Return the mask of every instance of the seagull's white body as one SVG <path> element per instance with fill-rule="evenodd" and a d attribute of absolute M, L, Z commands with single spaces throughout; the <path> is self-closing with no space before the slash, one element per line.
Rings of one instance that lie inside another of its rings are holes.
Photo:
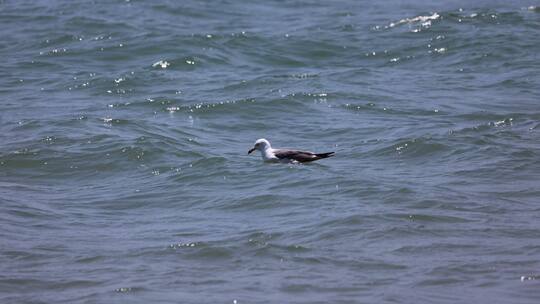
<path fill-rule="evenodd" d="M 334 152 L 320 153 L 317 154 L 312 152 L 286 149 L 273 149 L 269 141 L 263 138 L 256 141 L 253 148 L 248 151 L 248 154 L 256 150 L 260 150 L 263 161 L 268 162 L 309 162 L 332 156 Z"/>

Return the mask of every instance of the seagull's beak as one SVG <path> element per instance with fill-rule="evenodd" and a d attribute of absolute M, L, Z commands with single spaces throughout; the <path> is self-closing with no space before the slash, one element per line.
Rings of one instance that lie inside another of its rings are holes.
<path fill-rule="evenodd" d="M 248 153 L 248 154 L 252 153 L 255 149 L 256 148 L 253 148 L 249 150 Z"/>

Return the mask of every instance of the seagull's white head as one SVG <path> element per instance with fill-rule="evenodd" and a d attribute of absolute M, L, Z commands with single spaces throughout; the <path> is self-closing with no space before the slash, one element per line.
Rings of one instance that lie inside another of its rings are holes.
<path fill-rule="evenodd" d="M 271 148 L 270 142 L 267 140 L 263 138 L 256 140 L 255 144 L 254 142 L 254 147 L 248 151 L 248 154 L 256 150 L 258 150 L 262 152 L 266 150 L 267 149 Z"/>

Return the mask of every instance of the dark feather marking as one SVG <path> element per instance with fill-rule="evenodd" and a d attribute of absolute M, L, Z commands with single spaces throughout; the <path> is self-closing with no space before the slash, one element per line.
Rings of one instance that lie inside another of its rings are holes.
<path fill-rule="evenodd" d="M 300 162 L 308 162 L 317 160 L 328 157 L 333 156 L 334 152 L 320 153 L 316 154 L 312 152 L 307 151 L 291 150 L 273 150 L 274 154 L 277 158 L 282 159 L 287 159 L 294 160 Z"/>

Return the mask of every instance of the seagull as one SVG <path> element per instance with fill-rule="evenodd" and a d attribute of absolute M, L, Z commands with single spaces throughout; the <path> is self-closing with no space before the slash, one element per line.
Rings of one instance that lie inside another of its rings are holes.
<path fill-rule="evenodd" d="M 270 162 L 297 162 L 301 163 L 315 161 L 320 159 L 327 158 L 333 156 L 334 152 L 320 153 L 315 153 L 307 151 L 303 151 L 286 149 L 273 149 L 271 146 L 269 141 L 263 138 L 256 140 L 253 148 L 248 151 L 248 154 L 256 150 L 260 150 L 263 161 Z"/>

